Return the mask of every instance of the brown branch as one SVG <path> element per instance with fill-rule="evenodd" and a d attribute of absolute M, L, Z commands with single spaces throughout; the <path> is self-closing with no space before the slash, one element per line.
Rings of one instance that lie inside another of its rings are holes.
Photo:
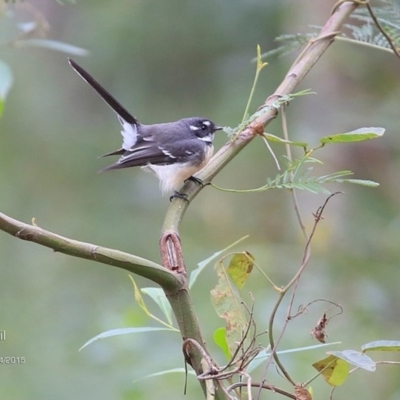
<path fill-rule="evenodd" d="M 279 369 L 288 381 L 295 387 L 295 382 L 283 366 L 277 353 L 277 349 L 289 323 L 290 319 L 290 315 L 300 278 L 308 263 L 311 253 L 311 243 L 316 231 L 317 227 L 322 219 L 322 215 L 330 199 L 341 192 L 337 192 L 328 196 L 328 197 L 323 204 L 317 211 L 314 216 L 314 224 L 305 246 L 302 261 L 300 267 L 294 276 L 287 285 L 283 288 L 279 294 L 279 298 L 274 306 L 269 320 L 268 331 L 271 349 L 271 354 L 264 369 L 263 378 L 265 378 L 269 367 L 273 360 L 274 360 Z M 275 317 L 279 307 L 285 295 L 294 284 L 294 288 L 291 295 L 286 319 L 279 336 L 275 342 L 274 336 L 274 327 Z"/>
<path fill-rule="evenodd" d="M 296 400 L 296 399 L 295 395 L 271 385 L 259 383 L 251 383 L 251 387 L 261 388 L 266 389 L 271 391 L 285 396 L 292 399 Z M 239 383 L 232 384 L 227 390 L 229 392 L 239 387 L 246 387 L 247 383 L 243 382 L 239 382 Z"/>
<path fill-rule="evenodd" d="M 304 78 L 322 55 L 333 42 L 336 35 L 340 34 L 340 29 L 350 14 L 357 8 L 358 4 L 350 1 L 343 3 L 329 19 L 317 37 L 311 40 L 291 67 L 282 82 L 272 95 L 267 98 L 265 102 L 260 108 L 266 110 L 247 126 L 234 141 L 230 141 L 223 146 L 214 156 L 205 168 L 197 175 L 204 183 L 208 183 L 245 147 L 260 133 L 260 128 L 266 127 L 278 114 L 278 108 L 275 107 L 274 102 L 278 99 L 293 92 L 296 87 Z M 187 201 L 180 199 L 174 199 L 166 215 L 164 223 L 163 231 L 171 230 L 178 233 L 183 216 L 191 200 L 201 191 L 203 187 L 192 181 L 187 181 L 179 191 L 187 195 Z"/>

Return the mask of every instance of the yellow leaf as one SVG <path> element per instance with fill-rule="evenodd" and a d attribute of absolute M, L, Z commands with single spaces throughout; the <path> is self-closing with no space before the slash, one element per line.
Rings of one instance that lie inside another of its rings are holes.
<path fill-rule="evenodd" d="M 350 367 L 349 363 L 335 356 L 329 355 L 328 357 L 313 364 L 313 367 L 319 371 L 327 382 L 329 384 L 333 386 L 337 386 L 341 385 L 346 381 L 349 374 Z"/>
<path fill-rule="evenodd" d="M 232 354 L 235 352 L 238 344 L 243 338 L 243 333 L 246 329 L 247 323 L 246 317 L 243 309 L 242 300 L 238 291 L 235 286 L 229 278 L 226 270 L 222 262 L 218 262 L 215 267 L 218 277 L 218 283 L 211 291 L 211 300 L 215 310 L 219 317 L 223 318 L 226 322 L 226 339 L 228 343 L 229 349 Z"/>
<path fill-rule="evenodd" d="M 254 266 L 254 258 L 251 254 L 247 252 L 239 253 L 233 255 L 228 268 L 228 274 L 239 289 L 243 287 L 249 276 Z"/>

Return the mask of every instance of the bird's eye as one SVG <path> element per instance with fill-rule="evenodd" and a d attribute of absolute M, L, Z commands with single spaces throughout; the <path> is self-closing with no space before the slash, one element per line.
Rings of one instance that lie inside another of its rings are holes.
<path fill-rule="evenodd" d="M 202 124 L 201 126 L 201 130 L 206 131 L 208 128 L 209 127 L 205 124 Z"/>

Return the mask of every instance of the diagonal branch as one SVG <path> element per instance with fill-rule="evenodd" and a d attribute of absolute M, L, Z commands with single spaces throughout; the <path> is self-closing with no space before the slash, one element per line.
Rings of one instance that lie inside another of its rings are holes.
<path fill-rule="evenodd" d="M 265 128 L 277 115 L 279 110 L 274 103 L 278 99 L 283 96 L 291 94 L 298 85 L 305 77 L 318 60 L 332 43 L 350 14 L 358 7 L 357 3 L 350 1 L 346 1 L 337 8 L 333 14 L 328 20 L 318 36 L 310 41 L 291 67 L 280 85 L 259 109 L 266 110 L 248 125 L 236 139 L 225 144 L 214 156 L 209 163 L 197 176 L 200 179 L 205 183 L 209 183 L 233 158 L 259 134 L 263 133 Z M 187 202 L 180 199 L 176 199 L 172 203 L 165 218 L 163 231 L 168 230 L 179 232 L 179 228 L 184 214 L 190 202 L 202 189 L 197 183 L 188 180 L 180 191 L 182 193 L 187 194 Z"/>

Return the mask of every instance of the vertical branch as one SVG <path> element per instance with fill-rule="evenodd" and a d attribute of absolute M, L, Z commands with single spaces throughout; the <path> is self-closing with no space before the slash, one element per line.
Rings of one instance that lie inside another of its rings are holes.
<path fill-rule="evenodd" d="M 359 6 L 352 2 L 345 2 L 338 7 L 322 29 L 319 36 L 310 42 L 296 60 L 288 72 L 286 76 L 273 95 L 269 97 L 261 108 L 265 110 L 233 140 L 224 145 L 206 167 L 196 176 L 207 184 L 221 170 L 256 136 L 263 133 L 265 127 L 278 113 L 275 100 L 281 96 L 290 94 L 307 74 L 333 41 L 348 16 Z M 189 204 L 200 191 L 202 187 L 193 182 L 187 182 L 179 191 L 187 196 L 187 201 L 180 199 L 174 199 L 165 217 L 162 237 L 160 243 L 162 257 L 164 266 L 169 269 L 174 268 L 175 272 L 185 276 L 186 283 L 177 293 L 167 294 L 176 317 L 184 340 L 189 338 L 194 339 L 197 343 L 204 344 L 199 325 L 188 290 L 186 274 L 181 243 L 179 236 L 179 228 L 184 214 Z M 198 376 L 202 371 L 202 353 L 194 347 L 186 355 Z M 217 388 L 216 398 L 229 396 L 218 380 L 215 384 Z M 207 389 L 202 382 L 203 389 L 205 393 Z"/>
<path fill-rule="evenodd" d="M 178 289 L 171 292 L 165 291 L 167 297 L 171 305 L 184 342 L 184 356 L 185 362 L 191 365 L 199 377 L 203 372 L 204 358 L 212 360 L 206 348 L 204 339 L 201 332 L 199 323 L 190 294 L 188 287 L 187 273 L 183 255 L 181 240 L 173 220 L 169 229 L 164 230 L 160 239 L 160 249 L 163 266 L 181 278 L 182 284 Z M 214 399 L 231 399 L 220 382 L 216 380 L 213 384 L 215 388 L 215 394 Z M 210 382 L 202 380 L 199 381 L 205 395 L 208 396 Z M 180 207 L 185 201 L 177 198 L 172 204 L 172 208 L 177 207 L 182 210 Z M 194 347 L 193 343 L 199 344 Z"/>
<path fill-rule="evenodd" d="M 185 277 L 187 276 L 182 250 L 181 241 L 179 236 L 176 232 L 172 231 L 167 231 L 162 234 L 160 241 L 160 248 L 163 265 L 169 270 Z"/>

